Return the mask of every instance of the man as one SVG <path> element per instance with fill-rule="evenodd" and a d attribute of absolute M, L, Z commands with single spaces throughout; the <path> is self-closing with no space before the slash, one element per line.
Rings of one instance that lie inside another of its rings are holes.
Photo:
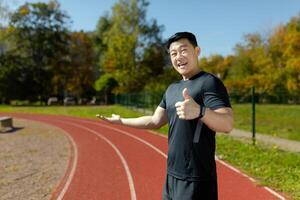
<path fill-rule="evenodd" d="M 168 147 L 167 175 L 163 193 L 163 200 L 214 200 L 218 199 L 217 186 L 217 180 L 215 158 L 215 132 L 230 132 L 233 127 L 233 116 L 231 107 L 226 89 L 221 81 L 213 75 L 202 71 L 198 66 L 198 58 L 200 51 L 195 37 L 192 33 L 186 32 L 179 32 L 169 38 L 167 42 L 167 47 L 173 66 L 182 77 L 182 80 L 175 82 L 168 87 L 161 102 L 152 116 L 145 116 L 137 118 L 122 118 L 118 115 L 113 114 L 111 118 L 100 117 L 103 119 L 112 123 L 116 123 L 138 128 L 158 128 L 167 123 L 169 124 Z"/>

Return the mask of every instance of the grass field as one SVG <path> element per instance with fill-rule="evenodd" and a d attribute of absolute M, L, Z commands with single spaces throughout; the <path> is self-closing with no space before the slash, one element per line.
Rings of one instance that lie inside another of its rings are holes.
<path fill-rule="evenodd" d="M 300 105 L 256 105 L 256 132 L 266 134 L 288 139 L 296 140 L 300 141 L 300 125 L 299 121 L 300 115 Z M 57 106 L 49 107 L 16 107 L 0 106 L 0 111 L 25 112 L 33 112 L 52 114 L 56 114 L 71 115 L 87 117 L 94 117 L 98 112 L 108 116 L 111 112 L 115 113 L 120 112 L 121 116 L 127 117 L 128 115 L 133 116 L 137 116 L 142 114 L 126 109 L 125 110 L 119 106 L 109 106 L 109 109 L 106 109 L 106 106 L 92 106 L 86 107 L 82 106 L 70 107 Z M 251 113 L 251 104 L 234 104 L 233 106 L 235 123 L 235 128 L 251 131 L 252 130 Z"/>
<path fill-rule="evenodd" d="M 293 199 L 296 200 L 300 200 L 300 153 L 292 153 L 284 151 L 279 150 L 276 148 L 268 148 L 264 146 L 259 144 L 254 146 L 250 143 L 244 143 L 240 141 L 235 140 L 231 137 L 224 135 L 217 135 L 217 152 L 218 156 L 230 163 L 245 173 L 258 180 L 260 185 L 268 186 L 278 191 L 283 192 Z"/>
<path fill-rule="evenodd" d="M 283 138 L 300 141 L 300 105 L 256 105 L 256 132 L 276 136 Z M 235 123 L 235 128 L 244 129 L 242 130 L 252 131 L 251 112 L 251 104 L 238 104 L 234 105 L 233 104 Z"/>
<path fill-rule="evenodd" d="M 220 157 L 238 168 L 242 171 L 258 180 L 260 184 L 269 186 L 278 191 L 286 193 L 293 199 L 300 200 L 300 154 L 286 152 L 273 148 L 266 147 L 259 144 L 255 146 L 235 140 L 230 137 L 222 135 L 217 135 L 217 152 Z M 263 106 L 259 105 L 257 108 L 257 119 L 264 122 L 258 122 L 258 132 L 262 132 L 287 138 L 297 139 L 300 133 L 299 126 L 295 121 L 299 120 L 300 106 L 285 106 L 271 105 Z M 108 116 L 112 113 L 117 113 L 124 117 L 134 117 L 141 116 L 142 114 L 132 110 L 119 106 L 113 106 L 65 107 L 14 107 L 0 106 L 0 111 L 13 112 L 21 112 L 36 113 L 53 114 L 77 116 L 94 118 L 97 113 Z M 245 104 L 243 105 L 234 105 L 235 119 L 235 127 L 243 129 L 250 130 L 251 117 L 250 116 L 251 105 Z M 167 134 L 167 128 L 166 126 L 156 131 Z"/>
<path fill-rule="evenodd" d="M 117 113 L 125 117 L 134 117 L 141 116 L 141 113 L 136 112 L 132 110 L 125 108 L 121 106 L 54 106 L 44 107 L 40 106 L 34 107 L 28 107 L 18 106 L 14 107 L 8 106 L 0 106 L 0 111 L 7 112 L 16 112 L 37 113 L 45 114 L 62 115 L 77 116 L 91 118 L 95 118 L 96 114 L 100 113 L 105 116 L 109 116 L 113 113 Z"/>

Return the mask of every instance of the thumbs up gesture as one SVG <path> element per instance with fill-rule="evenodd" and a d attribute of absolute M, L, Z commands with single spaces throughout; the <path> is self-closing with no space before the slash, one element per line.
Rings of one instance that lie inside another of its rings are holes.
<path fill-rule="evenodd" d="M 175 105 L 178 117 L 181 119 L 190 120 L 199 117 L 200 111 L 200 105 L 196 103 L 192 97 L 190 96 L 189 95 L 187 88 L 184 88 L 182 92 L 182 93 L 184 100 L 184 101 L 177 102 Z"/>

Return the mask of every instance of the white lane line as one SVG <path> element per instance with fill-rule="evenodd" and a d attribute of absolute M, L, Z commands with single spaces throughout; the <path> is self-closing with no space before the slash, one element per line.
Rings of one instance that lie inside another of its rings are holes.
<path fill-rule="evenodd" d="M 137 140 L 145 144 L 160 154 L 164 157 L 167 158 L 167 155 L 160 150 L 159 149 L 148 142 L 128 132 L 111 127 L 107 125 L 102 124 L 83 119 L 74 119 L 74 121 L 82 121 L 86 122 L 90 124 L 94 124 L 94 125 L 103 127 L 108 128 L 112 130 L 114 130 L 120 133 L 124 134 Z M 221 160 L 216 157 L 216 159 L 217 161 L 233 171 L 247 178 L 251 181 L 255 183 L 256 181 L 256 180 L 249 176 L 241 172 L 241 171 L 234 167 Z M 272 194 L 276 196 L 281 200 L 286 200 L 284 197 L 279 194 L 268 187 L 265 186 L 264 188 Z"/>
<path fill-rule="evenodd" d="M 72 137 L 67 133 L 68 134 L 66 134 L 70 141 L 71 141 L 71 145 L 73 146 L 74 152 L 74 158 L 71 169 L 70 173 L 63 188 L 60 193 L 58 197 L 57 196 L 57 200 L 62 200 L 65 194 L 68 189 L 71 182 L 74 176 L 77 165 L 78 159 L 78 151 L 77 146 Z"/>
<path fill-rule="evenodd" d="M 119 157 L 122 163 L 126 173 L 129 185 L 130 190 L 131 200 L 135 200 L 137 199 L 132 175 L 131 174 L 129 167 L 124 157 L 118 148 L 108 139 L 104 136 L 100 134 L 100 133 L 85 127 L 71 122 L 65 122 L 65 121 L 61 123 L 64 123 L 71 124 L 71 125 L 87 130 L 87 131 L 92 133 L 98 137 L 99 137 L 109 144 L 115 151 Z"/>
<path fill-rule="evenodd" d="M 72 137 L 68 134 L 70 133 L 66 131 L 62 128 L 56 125 L 51 124 L 50 125 L 55 126 L 55 127 L 63 131 L 64 133 L 68 138 L 72 147 L 74 156 L 73 161 L 71 164 L 71 170 L 69 174 L 67 176 L 66 181 L 57 198 L 55 199 L 58 200 L 62 200 L 69 187 L 70 183 L 71 183 L 75 173 L 78 161 L 78 149 L 76 144 Z M 43 123 L 49 124 L 50 123 L 46 123 L 50 121 L 54 121 L 62 123 L 61 121 L 47 118 L 47 121 L 45 121 L 43 118 L 42 120 L 38 119 L 31 119 L 23 118 L 24 116 L 19 117 L 27 120 L 36 121 Z M 59 187 L 61 183 L 58 183 L 58 184 L 56 189 L 60 189 L 58 187 Z M 53 191 L 55 192 L 51 195 L 55 194 L 56 191 Z M 67 169 L 68 171 L 69 166 L 68 165 Z M 67 173 L 69 172 L 65 172 Z M 52 200 L 52 197 L 51 198 Z"/>
<path fill-rule="evenodd" d="M 249 176 L 241 172 L 241 171 L 225 162 L 221 160 L 216 156 L 215 159 L 220 163 L 226 167 L 239 174 L 247 178 L 254 183 L 256 183 L 256 180 Z M 270 188 L 266 186 L 262 187 L 273 195 L 277 197 L 281 200 L 285 200 L 287 199 Z"/>
<path fill-rule="evenodd" d="M 233 171 L 249 179 L 250 181 L 255 182 L 256 182 L 255 179 L 254 179 L 243 173 L 241 171 L 225 162 L 216 157 L 214 158 L 220 163 Z"/>
<path fill-rule="evenodd" d="M 268 187 L 263 187 L 272 194 L 276 196 L 281 200 L 286 200 L 286 198 L 282 196 L 270 188 Z"/>
<path fill-rule="evenodd" d="M 87 123 L 95 125 L 100 127 L 104 127 L 118 132 L 133 138 L 143 143 L 148 146 L 161 155 L 165 158 L 167 158 L 167 155 L 159 149 L 150 143 L 143 139 L 141 139 L 141 138 L 134 135 L 126 131 L 121 130 L 110 126 L 87 120 L 83 120 L 79 119 L 81 120 L 75 120 L 78 121 L 83 121 Z"/>

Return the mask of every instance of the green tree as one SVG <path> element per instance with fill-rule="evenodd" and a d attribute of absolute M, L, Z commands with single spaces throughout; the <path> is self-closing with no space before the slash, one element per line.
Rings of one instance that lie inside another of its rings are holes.
<path fill-rule="evenodd" d="M 102 94 L 103 97 L 104 95 L 104 103 L 106 104 L 110 103 L 109 101 L 109 97 L 110 97 L 112 93 L 111 93 L 113 89 L 117 86 L 117 81 L 113 78 L 111 74 L 107 73 L 105 74 L 104 74 L 98 79 L 97 80 L 94 85 L 95 90 L 100 94 Z"/>
<path fill-rule="evenodd" d="M 9 44 L 8 44 L 6 40 L 7 34 L 7 29 L 5 25 L 9 17 L 11 11 L 8 5 L 4 0 L 0 0 L 0 55 L 4 53 L 8 47 Z"/>
<path fill-rule="evenodd" d="M 94 89 L 93 87 L 96 77 L 95 52 L 94 50 L 91 36 L 87 35 L 89 34 L 82 31 L 78 32 L 71 33 L 69 48 L 70 58 L 70 65 L 66 74 L 66 83 L 65 88 L 68 93 L 73 95 L 77 97 L 87 98 L 94 94 Z M 58 79 L 60 77 L 55 77 Z"/>
<path fill-rule="evenodd" d="M 27 78 L 29 77 L 24 75 L 28 73 L 26 67 L 26 65 L 22 59 L 21 57 L 8 53 L 4 54 L 1 54 L 0 57 L 0 99 L 2 103 L 9 103 L 10 100 L 15 99 L 19 99 L 23 100 L 25 98 L 23 97 L 28 97 L 32 92 L 32 88 L 27 86 L 32 85 L 32 78 Z"/>
<path fill-rule="evenodd" d="M 53 0 L 47 4 L 43 3 L 27 3 L 19 7 L 17 11 L 12 14 L 9 25 L 10 36 L 9 41 L 15 43 L 9 51 L 9 53 L 21 58 L 22 62 L 11 65 L 17 68 L 21 67 L 26 69 L 22 75 L 24 80 L 23 88 L 31 88 L 31 92 L 23 97 L 33 101 L 39 99 L 45 101 L 49 95 L 55 92 L 53 87 L 50 87 L 54 84 L 63 84 L 52 80 L 53 74 L 61 73 L 65 73 L 64 67 L 68 61 L 68 45 L 69 37 L 68 30 L 69 18 L 65 13 L 60 10 L 60 6 L 58 2 Z M 1 66 L 1 68 L 5 68 L 7 66 Z M 60 89 L 63 90 L 63 85 Z"/>
<path fill-rule="evenodd" d="M 100 69 L 101 73 L 110 73 L 118 83 L 118 87 L 114 91 L 118 93 L 129 92 L 134 92 L 142 90 L 151 77 L 155 76 L 163 71 L 164 56 L 162 55 L 163 49 L 162 40 L 160 34 L 162 27 L 157 25 L 155 19 L 148 23 L 146 20 L 146 9 L 148 5 L 148 2 L 144 0 L 132 0 L 128 1 L 124 0 L 119 0 L 113 7 L 111 16 L 106 16 L 101 18 L 98 24 L 97 36 L 100 46 L 98 49 Z"/>
<path fill-rule="evenodd" d="M 151 93 L 155 93 L 161 95 L 162 95 L 170 84 L 182 78 L 179 74 L 171 65 L 166 65 L 168 66 L 165 66 L 164 70 L 161 74 L 157 75 L 154 79 L 147 84 L 145 86 L 145 92 Z"/>
<path fill-rule="evenodd" d="M 6 25 L 4 25 L 8 18 L 10 13 L 10 9 L 7 3 L 8 2 L 3 1 L 5 0 L 0 0 L 0 28 L 2 28 Z"/>

